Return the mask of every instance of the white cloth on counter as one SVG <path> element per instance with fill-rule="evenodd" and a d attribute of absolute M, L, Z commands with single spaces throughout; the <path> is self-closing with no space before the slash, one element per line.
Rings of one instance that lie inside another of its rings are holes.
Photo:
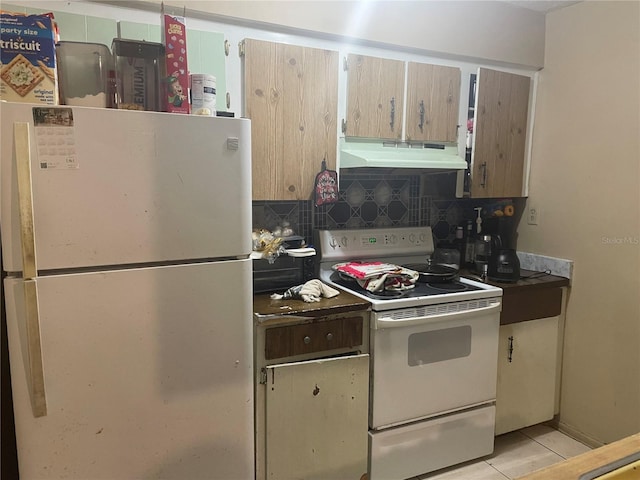
<path fill-rule="evenodd" d="M 316 302 L 320 301 L 322 297 L 327 298 L 331 298 L 336 296 L 341 292 L 323 283 L 319 279 L 314 279 L 300 285 L 288 289 L 282 295 L 273 293 L 270 298 L 278 300 L 283 299 L 301 299 L 306 302 Z"/>

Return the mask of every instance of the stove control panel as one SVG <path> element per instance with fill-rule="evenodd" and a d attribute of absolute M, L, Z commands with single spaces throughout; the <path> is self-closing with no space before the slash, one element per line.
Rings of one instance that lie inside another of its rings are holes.
<path fill-rule="evenodd" d="M 320 250 L 321 260 L 340 260 L 391 255 L 419 255 L 432 253 L 434 249 L 433 237 L 430 227 L 411 227 L 405 228 L 368 229 L 350 230 L 319 230 L 316 244 Z"/>

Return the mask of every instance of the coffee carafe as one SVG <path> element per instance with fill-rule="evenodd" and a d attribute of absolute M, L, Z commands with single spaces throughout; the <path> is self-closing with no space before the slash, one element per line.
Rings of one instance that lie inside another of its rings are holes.
<path fill-rule="evenodd" d="M 493 239 L 491 235 L 484 234 L 476 238 L 474 249 L 474 263 L 476 271 L 484 281 L 487 279 L 488 267 L 491 257 Z"/>

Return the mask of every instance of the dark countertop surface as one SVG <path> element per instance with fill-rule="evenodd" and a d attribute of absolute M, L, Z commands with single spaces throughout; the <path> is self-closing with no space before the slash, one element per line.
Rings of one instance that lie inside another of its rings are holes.
<path fill-rule="evenodd" d="M 485 283 L 503 288 L 503 295 L 507 295 L 519 292 L 525 289 L 528 290 L 536 288 L 543 288 L 564 287 L 569 286 L 569 278 L 552 275 L 546 275 L 541 272 L 537 272 L 528 270 L 521 270 L 521 277 L 527 277 L 534 274 L 535 278 L 522 278 L 516 282 L 510 283 L 497 282 L 489 280 Z M 467 276 L 472 279 L 477 280 L 477 276 L 474 272 L 465 269 L 460 272 L 463 277 Z"/>
<path fill-rule="evenodd" d="M 341 289 L 341 294 L 331 299 L 324 298 L 317 302 L 308 303 L 301 300 L 291 299 L 273 300 L 268 293 L 254 295 L 253 306 L 254 314 L 260 322 L 262 316 L 265 320 L 276 315 L 281 316 L 291 316 L 320 317 L 329 315 L 370 309 L 370 303 Z M 538 272 L 526 270 L 521 270 L 521 276 L 526 277 L 534 274 L 536 278 L 525 278 L 513 283 L 507 283 L 488 281 L 486 283 L 503 288 L 503 296 L 534 290 L 569 286 L 568 278 L 551 275 L 542 275 Z M 477 280 L 477 275 L 473 272 L 463 268 L 461 275 Z"/>
<path fill-rule="evenodd" d="M 332 298 L 323 298 L 318 302 L 312 302 L 308 303 L 301 300 L 290 299 L 274 300 L 270 298 L 270 294 L 254 294 L 253 309 L 255 316 L 292 315 L 300 315 L 308 317 L 316 317 L 354 311 L 366 310 L 370 308 L 370 303 L 340 289 L 340 294 Z"/>

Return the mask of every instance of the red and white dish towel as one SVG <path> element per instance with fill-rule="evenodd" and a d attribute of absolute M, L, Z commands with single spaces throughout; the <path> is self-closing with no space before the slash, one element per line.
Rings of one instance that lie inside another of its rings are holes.
<path fill-rule="evenodd" d="M 385 290 L 405 290 L 413 288 L 419 277 L 419 272 L 412 270 L 393 264 L 376 261 L 371 262 L 350 262 L 333 265 L 333 269 L 356 280 L 361 287 L 372 292 L 379 292 Z"/>

